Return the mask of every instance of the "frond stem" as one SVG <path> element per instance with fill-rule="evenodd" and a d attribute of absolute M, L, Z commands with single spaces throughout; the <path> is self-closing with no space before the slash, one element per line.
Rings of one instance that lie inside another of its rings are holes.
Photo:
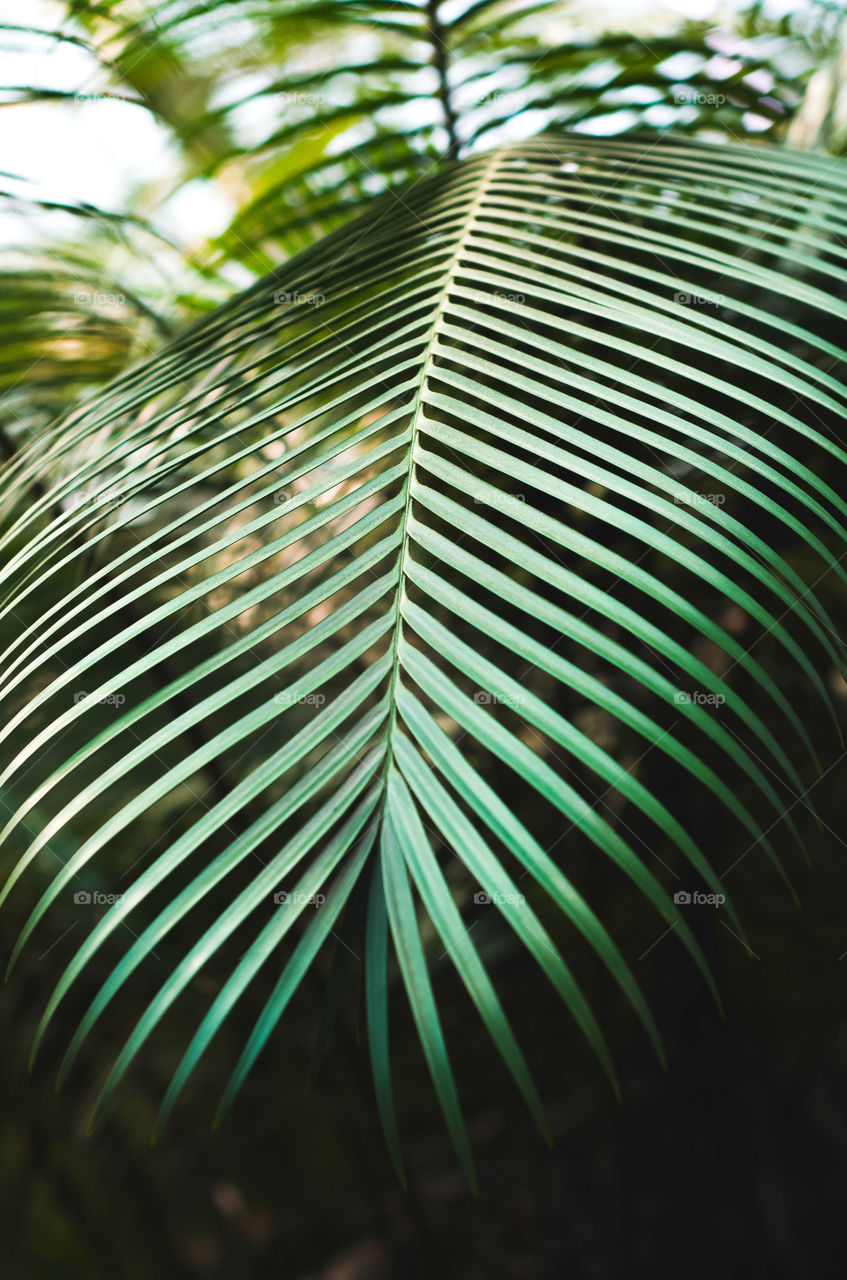
<path fill-rule="evenodd" d="M 456 129 L 457 119 L 451 100 L 449 81 L 449 56 L 445 30 L 438 15 L 440 0 L 427 0 L 426 19 L 427 37 L 432 48 L 432 64 L 436 71 L 438 79 L 437 96 L 441 104 L 444 118 L 444 124 L 448 137 L 448 147 L 444 159 L 452 161 L 458 158 L 459 142 Z"/>

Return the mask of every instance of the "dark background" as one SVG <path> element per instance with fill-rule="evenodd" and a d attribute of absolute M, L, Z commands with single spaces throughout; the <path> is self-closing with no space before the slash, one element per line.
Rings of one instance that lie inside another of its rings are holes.
<path fill-rule="evenodd" d="M 67 1093 L 52 1093 L 56 1047 L 27 1078 L 24 1059 L 47 957 L 16 977 L 4 996 L 2 1232 L 5 1276 L 321 1277 L 344 1280 L 384 1277 L 615 1277 L 650 1272 L 655 1275 L 785 1277 L 836 1275 L 844 1258 L 847 1131 L 844 1090 L 847 1037 L 842 1010 L 847 941 L 842 767 L 837 749 L 824 756 L 825 777 L 813 790 L 826 827 L 821 834 L 807 814 L 800 823 L 813 859 L 811 867 L 790 847 L 785 860 L 803 904 L 799 908 L 757 850 L 731 873 L 755 957 L 727 930 L 714 907 L 691 907 L 689 917 L 709 956 L 725 1003 L 724 1021 L 680 944 L 668 935 L 639 960 L 665 927 L 641 906 L 621 900 L 618 938 L 649 998 L 668 1049 L 669 1069 L 664 1073 L 620 998 L 606 992 L 605 1026 L 619 1067 L 623 1098 L 620 1106 L 547 985 L 519 954 L 500 956 L 493 969 L 547 1106 L 555 1146 L 548 1150 L 446 973 L 437 969 L 436 985 L 480 1172 L 480 1196 L 468 1192 L 438 1113 L 412 1028 L 398 999 L 393 1061 L 410 1179 L 408 1196 L 399 1186 L 386 1157 L 371 1091 L 365 1045 L 356 1041 L 356 963 L 346 1012 L 305 1091 L 317 1015 L 308 993 L 301 994 L 228 1121 L 216 1135 L 208 1127 L 222 1080 L 214 1052 L 158 1148 L 147 1146 L 154 1106 L 174 1062 L 144 1054 L 114 1113 L 92 1139 L 84 1136 L 85 1116 L 98 1075 L 90 1060 Z M 238 1025 L 220 1053 L 236 1048 Z M 716 861 L 727 849 L 705 846 Z"/>

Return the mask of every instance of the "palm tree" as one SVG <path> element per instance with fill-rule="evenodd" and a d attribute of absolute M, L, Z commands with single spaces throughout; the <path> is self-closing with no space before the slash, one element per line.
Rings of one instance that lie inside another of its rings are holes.
<path fill-rule="evenodd" d="M 678 939 L 719 999 L 692 908 L 708 900 L 745 940 L 724 869 L 706 858 L 692 812 L 718 813 L 742 857 L 767 858 L 791 889 L 780 850 L 802 841 L 795 819 L 818 761 L 806 701 L 817 698 L 839 733 L 829 680 L 845 666 L 829 593 L 844 583 L 843 421 L 845 168 L 827 157 L 686 135 L 750 111 L 787 119 L 788 110 L 740 56 L 725 95 L 709 77 L 707 51 L 691 34 L 642 46 L 618 39 L 544 47 L 521 34 L 521 21 L 546 22 L 551 6 L 469 8 L 447 25 L 435 6 L 330 3 L 262 12 L 262 45 L 286 70 L 260 94 L 302 95 L 303 116 L 271 131 L 252 150 L 270 161 L 229 230 L 191 262 L 218 289 L 234 262 L 285 260 L 42 429 L 9 443 L 3 490 L 3 785 L 9 812 L 0 843 L 18 854 L 1 897 L 31 901 L 10 965 L 57 908 L 107 906 L 60 972 L 34 1043 L 82 984 L 87 993 L 59 1078 L 104 1028 L 138 967 L 164 946 L 169 961 L 101 1089 L 95 1119 L 172 1007 L 210 967 L 210 997 L 165 1093 L 158 1128 L 239 1001 L 253 999 L 256 1015 L 218 1107 L 222 1116 L 328 942 L 335 944 L 318 1033 L 325 1040 L 362 957 L 368 1039 L 379 1113 L 398 1174 L 404 1169 L 390 1074 L 391 989 L 402 985 L 446 1122 L 469 1180 L 476 1177 L 433 981 L 449 962 L 543 1132 L 543 1103 L 491 976 L 501 950 L 519 944 L 542 969 L 615 1086 L 613 1054 L 568 951 L 584 942 L 609 972 L 662 1059 L 661 1037 L 631 965 L 596 906 L 619 870 L 634 887 L 633 909 Z M 73 5 L 100 58 L 181 136 L 191 172 L 217 173 L 238 151 L 233 115 L 251 94 L 221 106 L 192 59 L 192 41 L 233 6 L 158 6 L 154 19 L 123 21 L 106 5 Z M 616 90 L 643 87 L 631 138 L 564 128 L 605 115 Z M 353 24 L 367 29 L 371 53 L 341 69 L 321 66 L 321 43 Z M 431 61 L 441 118 L 421 120 L 416 73 Z M 665 60 L 691 51 L 694 114 Z M 368 135 L 340 155 L 332 146 L 355 119 Z M 675 130 L 645 131 L 653 107 L 670 110 Z M 519 106 L 502 104 L 502 72 L 522 87 Z M 308 58 L 299 57 L 300 21 L 316 24 Z"/>

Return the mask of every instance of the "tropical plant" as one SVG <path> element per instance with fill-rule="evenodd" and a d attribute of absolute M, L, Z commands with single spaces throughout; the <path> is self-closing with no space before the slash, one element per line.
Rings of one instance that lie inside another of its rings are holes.
<path fill-rule="evenodd" d="M 780 149 L 643 135 L 629 140 L 551 131 L 475 153 L 369 201 L 364 211 L 219 308 L 20 447 L 3 469 L 2 788 L 10 813 L 0 843 L 19 852 L 2 899 L 48 877 L 21 932 L 10 965 L 64 895 L 100 895 L 110 906 L 65 967 L 45 1010 L 35 1044 L 100 955 L 114 956 L 105 983 L 85 1001 L 60 1079 L 143 962 L 166 941 L 181 952 L 132 1030 L 99 1095 L 98 1116 L 144 1045 L 203 969 L 213 969 L 212 998 L 162 1103 L 163 1123 L 219 1028 L 255 982 L 264 1001 L 221 1100 L 223 1114 L 330 936 L 338 940 L 323 1007 L 322 1036 L 349 987 L 350 955 L 363 954 L 368 1038 L 380 1115 L 396 1168 L 403 1170 L 389 1064 L 389 989 L 400 978 L 454 1144 L 471 1181 L 474 1168 L 433 988 L 433 965 L 447 956 L 543 1131 L 543 1106 L 488 971 L 510 929 L 550 980 L 612 1081 L 615 1067 L 597 1017 L 563 952 L 580 936 L 608 968 L 661 1057 L 661 1037 L 630 965 L 591 900 L 617 867 L 714 986 L 700 939 L 637 844 L 683 859 L 745 937 L 733 901 L 673 802 L 685 779 L 733 820 L 787 881 L 771 830 L 808 799 L 800 750 L 817 760 L 802 710 L 809 689 L 836 720 L 826 676 L 844 669 L 845 651 L 818 585 L 830 573 L 842 580 L 846 503 L 824 473 L 847 460 L 838 438 L 843 418 L 845 169 L 835 162 Z M 639 777 L 640 758 L 656 749 L 667 760 L 667 787 L 649 788 Z M 166 814 L 164 847 L 144 846 L 149 813 Z M 771 674 L 780 653 L 795 675 L 785 688 Z M 741 799 L 734 779 L 748 779 L 760 802 Z"/>
<path fill-rule="evenodd" d="M 658 1035 L 633 976 L 605 929 L 543 845 L 556 825 L 524 823 L 486 781 L 496 758 L 633 879 L 707 973 L 698 942 L 661 885 L 624 837 L 538 749 L 563 751 L 649 816 L 716 893 L 722 885 L 674 814 L 573 722 L 568 704 L 593 702 L 693 774 L 776 861 L 766 829 L 678 729 L 687 724 L 754 780 L 778 818 L 785 807 L 767 774 L 775 765 L 799 793 L 805 788 L 787 750 L 730 682 L 684 646 L 692 633 L 708 640 L 775 701 L 798 740 L 809 742 L 796 708 L 757 659 L 690 598 L 665 585 L 662 566 L 677 562 L 701 589 L 714 588 L 776 638 L 829 705 L 827 690 L 786 614 L 837 664 L 844 651 L 815 592 L 753 526 L 757 510 L 797 532 L 828 570 L 844 573 L 820 532 L 843 533 L 844 500 L 789 450 L 795 438 L 845 461 L 829 427 L 844 414 L 842 390 L 824 366 L 838 350 L 808 322 L 789 326 L 762 303 L 788 295 L 807 313 L 840 317 L 841 305 L 820 287 L 838 276 L 841 170 L 803 157 L 676 143 L 626 143 L 543 136 L 460 164 L 377 207 L 217 313 L 33 442 L 6 468 L 6 616 L 20 625 L 4 656 L 4 785 L 28 785 L 2 836 L 28 821 L 37 830 L 6 891 L 79 813 L 91 828 L 34 907 L 14 956 L 60 893 L 86 881 L 89 862 L 151 805 L 201 777 L 214 800 L 138 878 L 93 930 L 55 989 L 43 1026 L 98 947 L 127 917 L 142 918 L 160 884 L 176 884 L 87 1011 L 65 1065 L 138 963 L 220 883 L 232 896 L 165 983 L 124 1048 L 103 1094 L 107 1099 L 150 1032 L 195 970 L 249 919 L 256 936 L 213 1003 L 170 1086 L 165 1115 L 235 999 L 320 895 L 224 1094 L 228 1105 L 316 952 L 343 914 L 352 929 L 365 917 L 369 1029 L 380 1110 L 398 1162 L 388 1071 L 386 968 L 389 930 L 435 1085 L 467 1170 L 472 1167 L 433 997 L 409 878 L 534 1113 L 541 1111 L 529 1074 L 427 833 L 460 862 L 541 964 L 612 1075 L 600 1027 L 515 876 L 527 871 L 601 954 L 658 1046 Z M 727 504 L 699 499 L 679 473 L 711 475 Z M 729 361 L 756 377 L 757 395 L 722 376 Z M 75 566 L 79 580 L 45 608 L 51 582 Z M 700 703 L 725 704 L 755 749 Z M 552 677 L 553 697 L 533 693 L 530 670 Z M 21 706 L 16 700 L 40 671 L 43 687 Z M 94 733 L 104 708 L 129 706 Z M 792 347 L 772 342 L 774 328 L 792 333 Z M 262 869 L 240 881 L 258 848 Z M 273 896 L 300 876 L 279 908 Z M 739 319 L 716 318 L 718 301 Z"/>

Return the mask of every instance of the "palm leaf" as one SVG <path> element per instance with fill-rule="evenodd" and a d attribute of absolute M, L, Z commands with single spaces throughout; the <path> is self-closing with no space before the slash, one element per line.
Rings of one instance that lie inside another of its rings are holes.
<path fill-rule="evenodd" d="M 384 0 L 296 0 L 264 6 L 243 0 L 213 6 L 187 3 L 127 5 L 94 1 L 66 7 L 87 36 L 68 37 L 93 56 L 92 76 L 113 87 L 98 96 L 122 97 L 148 110 L 170 131 L 185 157 L 180 184 L 192 177 L 222 176 L 225 186 L 251 193 L 231 225 L 213 247 L 216 264 L 232 258 L 256 274 L 359 211 L 366 196 L 400 186 L 444 157 L 453 158 L 511 135 L 505 127 L 581 126 L 602 118 L 605 131 L 652 128 L 745 134 L 751 118 L 777 132 L 787 124 L 796 101 L 796 86 L 780 72 L 780 56 L 761 59 L 753 42 L 727 53 L 708 23 L 685 23 L 673 34 L 654 32 L 647 43 L 629 33 L 595 31 L 590 39 L 559 41 L 567 10 L 555 0 L 517 6 L 500 2 L 444 6 L 429 0 L 389 3 Z M 13 89 L 16 103 L 75 97 L 68 90 L 48 87 Z M 8 26 L 9 37 L 37 40 L 55 34 Z M 350 45 L 356 55 L 339 59 L 339 48 Z M 804 40 L 793 40 L 797 60 Z"/>
<path fill-rule="evenodd" d="M 134 940 L 90 1002 L 63 1064 L 62 1075 L 136 969 L 160 943 L 178 941 L 182 955 L 137 1023 L 104 1086 L 98 1114 L 168 1010 L 210 962 L 224 975 L 165 1097 L 163 1121 L 234 1005 L 275 974 L 223 1100 L 228 1107 L 353 894 L 363 904 L 367 1021 L 380 1112 L 397 1170 L 402 1164 L 390 1082 L 388 995 L 395 977 L 403 984 L 438 1097 L 468 1177 L 473 1165 L 433 983 L 434 933 L 541 1127 L 542 1105 L 469 923 L 471 892 L 483 893 L 549 979 L 613 1081 L 615 1067 L 595 1012 L 561 950 L 565 919 L 603 961 L 661 1055 L 660 1035 L 625 957 L 561 858 L 558 837 L 573 832 L 626 876 L 714 987 L 699 941 L 638 844 L 641 827 L 715 893 L 726 887 L 672 807 L 581 726 L 576 710 L 590 705 L 710 796 L 785 876 L 771 833 L 805 789 L 805 757 L 816 760 L 798 699 L 814 695 L 834 715 L 823 671 L 846 656 L 817 582 L 843 570 L 846 504 L 822 473 L 847 461 L 837 438 L 847 411 L 842 383 L 845 171 L 833 163 L 774 150 L 671 141 L 598 140 L 549 134 L 461 162 L 376 204 L 46 430 L 5 466 L 1 785 L 27 791 L 0 833 L 0 844 L 38 820 L 2 896 L 30 889 L 43 862 L 51 877 L 25 924 L 11 964 L 60 896 L 85 886 L 96 863 L 133 875 L 128 890 L 100 919 L 62 973 L 39 1027 L 38 1041 L 90 962 L 127 923 Z M 175 832 L 142 870 L 124 868 L 127 835 L 189 795 Z M 721 619 L 728 604 L 751 621 L 756 641 L 742 645 Z M 788 534 L 804 546 L 803 572 L 778 549 Z M 784 688 L 768 669 L 778 651 L 795 674 Z M 59 870 L 46 862 L 57 839 L 72 847 Z M 728 778 L 749 779 L 753 806 Z"/>

